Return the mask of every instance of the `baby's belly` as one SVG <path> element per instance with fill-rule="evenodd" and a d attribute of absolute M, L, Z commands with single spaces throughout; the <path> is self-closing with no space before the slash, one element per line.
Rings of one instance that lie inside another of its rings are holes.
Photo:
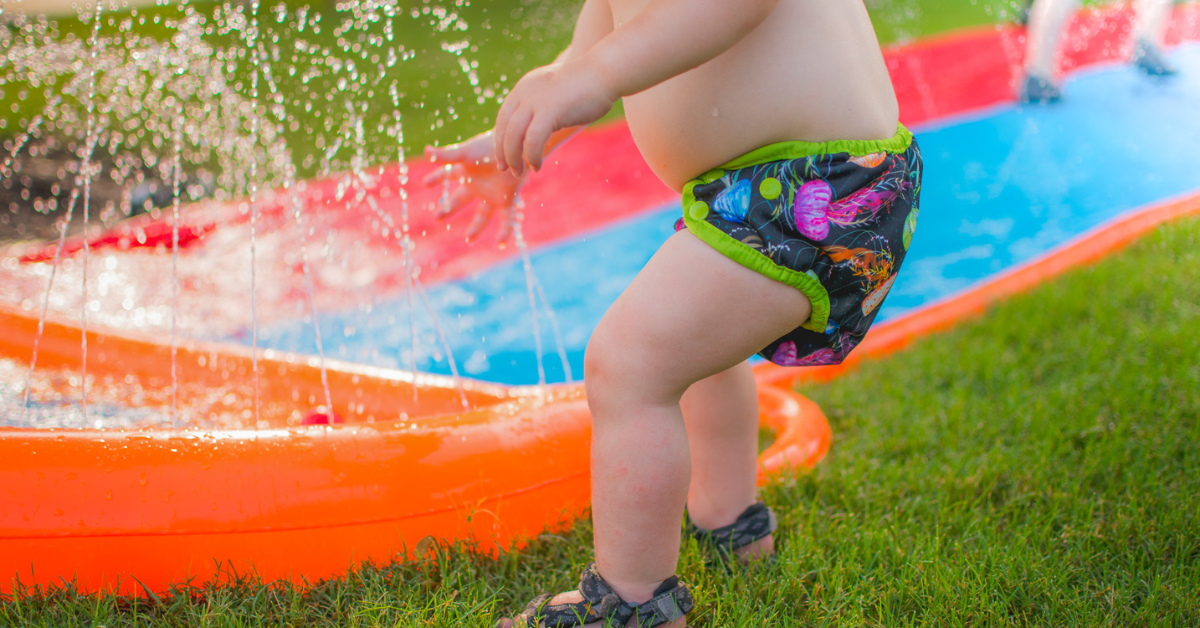
<path fill-rule="evenodd" d="M 776 7 L 775 15 L 731 49 L 703 65 L 624 100 L 627 122 L 640 151 L 654 172 L 671 188 L 681 190 L 686 182 L 715 167 L 770 143 L 797 140 L 811 141 L 887 139 L 895 133 L 898 110 L 883 60 L 862 6 L 845 14 L 803 16 L 797 14 L 830 11 L 818 0 L 786 0 Z M 825 29 L 815 28 L 814 24 L 827 24 Z"/>
<path fill-rule="evenodd" d="M 761 146 L 786 139 L 800 139 L 804 136 L 798 131 L 791 132 L 787 129 L 805 126 L 798 120 L 803 114 L 798 111 L 787 112 L 786 117 L 765 115 L 722 93 L 700 87 L 667 83 L 625 99 L 626 120 L 638 148 L 652 170 L 669 187 L 679 192 L 685 183 L 703 173 Z"/>
<path fill-rule="evenodd" d="M 678 191 L 689 180 L 760 147 L 776 142 L 800 140 L 815 142 L 856 139 L 886 139 L 896 132 L 896 115 L 889 111 L 890 84 L 885 84 L 886 92 L 873 96 L 820 92 L 820 87 L 797 89 L 767 80 L 756 84 L 751 77 L 715 76 L 724 73 L 703 67 L 624 100 L 626 119 L 637 146 L 651 168 L 664 183 Z M 853 108 L 839 107 L 846 99 L 857 99 L 861 115 L 855 115 Z"/>

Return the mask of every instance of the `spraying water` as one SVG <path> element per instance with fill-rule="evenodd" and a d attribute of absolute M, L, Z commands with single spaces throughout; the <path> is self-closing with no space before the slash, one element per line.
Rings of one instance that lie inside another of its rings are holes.
<path fill-rule="evenodd" d="M 526 291 L 530 307 L 539 387 L 544 388 L 546 384 L 545 369 L 543 359 L 543 352 L 539 321 L 539 316 L 534 287 L 535 279 L 527 246 L 523 233 L 523 202 L 518 194 L 514 199 L 514 208 L 512 214 L 512 227 L 514 240 L 520 253 L 526 286 Z"/>
<path fill-rule="evenodd" d="M 22 407 L 22 426 L 29 426 L 28 416 L 30 401 L 30 396 L 33 386 L 33 377 L 37 362 L 38 346 L 43 334 L 52 291 L 65 243 L 67 230 L 78 198 L 78 192 L 76 188 L 72 193 L 65 215 L 61 223 L 60 235 L 56 249 L 40 312 L 39 319 L 24 389 Z"/>
<path fill-rule="evenodd" d="M 303 216 L 304 205 L 297 191 L 296 171 L 290 150 L 286 152 L 287 158 L 286 176 L 283 187 L 287 193 L 299 237 L 306 303 L 313 327 L 325 406 L 328 412 L 332 412 L 333 406 L 329 383 L 323 340 L 321 336 L 318 313 L 314 296 L 313 280 L 308 248 L 308 232 Z M 273 105 L 272 110 L 275 115 L 278 126 L 282 128 L 289 118 L 284 97 L 275 79 L 270 57 L 266 52 L 260 39 L 255 53 L 260 60 L 263 76 L 266 81 Z"/>
<path fill-rule="evenodd" d="M 100 26 L 103 10 L 103 2 L 96 2 L 91 39 L 88 44 L 91 50 L 86 104 L 87 114 L 87 124 L 86 147 L 81 166 L 81 174 L 83 178 L 83 230 L 82 275 L 81 279 L 82 298 L 80 314 L 81 326 L 81 427 L 87 427 L 87 391 L 88 387 L 87 366 L 87 311 L 89 306 L 88 293 L 89 221 L 91 194 L 92 166 L 91 160 L 97 141 L 97 133 L 95 117 L 95 98 L 96 70 L 95 61 L 98 55 Z"/>
<path fill-rule="evenodd" d="M 490 67 L 481 67 L 477 45 L 466 37 L 467 19 L 480 19 L 487 37 L 486 13 L 461 0 L 441 6 L 428 1 L 409 9 L 387 0 L 341 3 L 333 13 L 253 2 L 193 6 L 188 2 L 129 11 L 93 4 L 66 25 L 29 13 L 3 13 L 0 81 L 34 111 L 9 144 L 0 179 L 18 179 L 21 167 L 17 157 L 64 148 L 75 157 L 61 168 L 76 180 L 63 196 L 37 201 L 38 211 L 67 210 L 54 235 L 57 242 L 14 269 L 20 285 L 40 302 L 39 324 L 21 396 L 25 424 L 39 407 L 38 344 L 50 315 L 80 325 L 80 367 L 69 379 L 77 387 L 80 425 L 112 425 L 111 386 L 133 390 L 140 382 L 101 383 L 88 373 L 88 336 L 94 326 L 163 334 L 169 338 L 170 371 L 164 374 L 163 413 L 138 413 L 139 421 L 157 415 L 176 427 L 199 427 L 226 414 L 192 408 L 180 362 L 185 341 L 248 334 L 255 405 L 246 420 L 261 423 L 259 394 L 264 315 L 272 317 L 291 286 L 263 263 L 263 252 L 283 246 L 282 215 L 295 233 L 299 294 L 312 325 L 326 406 L 332 408 L 319 310 L 344 303 L 329 295 L 329 266 L 346 259 L 326 230 L 324 254 L 314 257 L 306 240 L 329 219 L 307 220 L 305 210 L 318 203 L 297 179 L 323 173 L 343 177 L 352 191 L 346 210 L 376 215 L 399 246 L 408 311 L 408 369 L 415 372 L 421 352 L 436 343 L 457 382 L 459 370 L 444 325 L 423 284 L 417 238 L 412 226 L 405 126 L 415 116 L 418 143 L 481 124 L 503 96 L 506 77 L 495 68 L 514 68 L 511 54 L 527 55 L 528 39 Z M 467 89 L 467 100 L 426 89 L 423 78 L 441 58 Z M 531 275 L 527 292 L 533 309 L 545 308 L 557 343 L 562 344 L 559 326 L 540 283 Z M 146 219 L 130 225 L 117 250 L 100 242 L 121 218 L 140 214 Z M 170 265 L 148 266 L 122 250 L 169 250 Z M 209 235 L 210 225 L 233 223 L 243 236 L 240 252 L 218 241 L 235 233 Z M 536 8 L 538 30 L 552 26 L 566 42 L 571 22 L 548 24 L 546 8 Z M 398 212 L 378 206 L 379 190 L 390 185 L 398 197 Z M 431 342 L 418 335 L 418 300 L 438 340 Z M 245 199 L 240 222 L 234 205 L 194 204 L 203 198 L 219 202 Z M 189 251 L 192 241 L 218 237 L 211 251 Z M 394 182 L 379 165 L 392 159 L 399 162 Z M 538 54 L 547 62 L 562 44 L 551 42 Z M 296 138 L 317 144 L 317 151 L 296 150 Z M 104 414 L 89 422 L 92 402 L 104 405 Z M 240 306 L 228 297 L 238 293 L 251 297 Z M 72 231 L 72 219 L 84 223 L 82 233 Z M 344 102 L 343 115 L 327 104 Z M 503 35 L 520 42 L 520 30 Z M 82 287 L 68 294 L 61 285 Z"/>
<path fill-rule="evenodd" d="M 182 145 L 181 130 L 184 122 L 182 110 L 176 122 L 176 130 L 173 147 L 172 190 L 171 295 L 171 419 L 173 428 L 178 428 L 178 372 L 177 368 L 178 350 L 178 296 L 179 292 L 178 269 L 179 247 L 180 198 L 182 158 Z"/>
<path fill-rule="evenodd" d="M 417 270 L 413 265 L 412 244 L 409 218 L 408 185 L 408 166 L 405 159 L 402 118 L 398 110 L 400 105 L 396 84 L 392 83 L 389 90 L 396 111 L 393 113 L 395 124 L 393 128 L 397 148 L 398 164 L 398 183 L 401 207 L 401 243 L 406 284 L 410 353 L 409 371 L 413 373 L 417 372 L 416 362 L 418 349 L 416 321 L 412 298 Z M 415 404 L 418 400 L 418 388 L 413 386 L 413 400 Z"/>
<path fill-rule="evenodd" d="M 257 204 L 257 159 L 250 159 L 249 188 L 250 234 L 250 296 L 252 340 L 252 364 L 254 387 L 253 410 L 254 429 L 259 429 L 261 405 L 260 398 L 260 375 L 258 365 L 258 328 L 256 278 L 258 209 Z M 258 86 L 260 67 L 260 57 L 258 53 L 258 18 L 259 0 L 251 0 L 251 11 L 250 26 L 246 33 L 246 42 L 253 62 L 251 75 L 250 102 L 253 112 L 250 117 L 251 127 L 249 145 L 252 153 L 256 150 L 259 137 L 258 96 Z"/>

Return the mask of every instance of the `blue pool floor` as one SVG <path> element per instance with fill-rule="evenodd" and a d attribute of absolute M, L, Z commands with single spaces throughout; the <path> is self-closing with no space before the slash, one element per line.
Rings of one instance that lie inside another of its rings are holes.
<path fill-rule="evenodd" d="M 1124 65 L 1099 67 L 1072 75 L 1066 83 L 1066 100 L 1053 106 L 1002 106 L 913 129 L 926 161 L 918 228 L 900 275 L 885 303 L 879 321 L 888 319 L 952 294 L 1045 252 L 1105 223 L 1148 204 L 1200 189 L 1200 170 L 1195 161 L 1200 133 L 1200 45 L 1187 45 L 1170 53 L 1183 72 L 1169 79 L 1151 79 Z M 532 267 L 556 317 L 571 371 L 578 378 L 588 337 L 605 311 L 670 234 L 681 209 L 674 204 L 532 252 Z M 491 267 L 466 278 L 429 287 L 429 297 L 461 373 L 471 377 L 510 384 L 536 384 L 538 379 L 533 322 L 522 263 L 517 260 Z M 382 295 L 369 308 L 321 313 L 320 322 L 327 356 L 381 366 L 408 368 L 413 350 L 405 295 Z M 271 348 L 315 354 L 315 337 L 311 324 L 299 320 L 260 329 L 260 343 Z M 428 311 L 417 309 L 416 364 L 420 370 L 448 374 L 450 370 Z M 539 302 L 545 372 L 548 382 L 564 381 L 565 372 L 556 349 L 553 327 Z"/>

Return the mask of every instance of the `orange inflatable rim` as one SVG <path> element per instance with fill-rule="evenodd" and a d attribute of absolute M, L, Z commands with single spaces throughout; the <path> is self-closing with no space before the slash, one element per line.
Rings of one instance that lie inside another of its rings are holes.
<path fill-rule="evenodd" d="M 328 360 L 325 371 L 335 414 L 348 422 L 334 425 L 299 425 L 297 409 L 322 405 L 324 397 L 320 364 L 311 357 L 262 351 L 258 359 L 261 411 L 259 429 L 0 429 L 0 485 L 7 494 L 0 506 L 0 575 L 0 593 L 29 584 L 56 586 L 68 580 L 84 591 L 159 592 L 184 581 L 201 582 L 251 570 L 265 580 L 309 581 L 335 575 L 362 561 L 386 562 L 398 558 L 425 536 L 475 543 L 485 551 L 505 550 L 549 528 L 563 526 L 586 511 L 590 489 L 590 419 L 582 384 L 516 388 L 463 379 L 460 392 L 453 379 Z M 790 469 L 812 468 L 828 451 L 832 432 L 818 405 L 792 392 L 760 385 L 760 422 L 778 435 L 759 460 L 759 483 Z M 134 379 L 157 404 L 168 403 L 170 347 L 151 337 L 89 329 L 88 375 Z M 180 404 L 192 403 L 198 390 L 235 383 L 225 396 L 243 407 L 251 407 L 252 352 L 241 346 L 189 343 L 178 348 L 176 367 L 181 383 Z M 69 322 L 51 319 L 45 323 L 38 345 L 38 368 L 74 368 L 80 363 L 80 329 Z M 0 306 L 0 354 L 23 360 L 29 357 L 39 321 L 22 311 Z"/>

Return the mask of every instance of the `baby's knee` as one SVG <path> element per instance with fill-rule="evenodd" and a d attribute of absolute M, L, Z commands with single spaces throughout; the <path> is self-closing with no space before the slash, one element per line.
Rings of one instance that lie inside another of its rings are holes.
<path fill-rule="evenodd" d="M 683 390 L 676 390 L 667 373 L 654 372 L 654 366 L 650 361 L 639 355 L 639 347 L 625 346 L 620 342 L 620 338 L 608 335 L 599 327 L 587 346 L 584 361 L 584 377 L 589 403 L 602 405 L 606 407 L 634 404 L 664 405 L 678 402 Z"/>
<path fill-rule="evenodd" d="M 622 363 L 622 357 L 621 352 L 610 339 L 606 339 L 599 328 L 590 340 L 585 350 L 584 363 L 584 379 L 590 396 L 593 391 L 598 393 L 613 388 L 618 388 L 623 384 L 622 379 L 629 371 Z"/>

